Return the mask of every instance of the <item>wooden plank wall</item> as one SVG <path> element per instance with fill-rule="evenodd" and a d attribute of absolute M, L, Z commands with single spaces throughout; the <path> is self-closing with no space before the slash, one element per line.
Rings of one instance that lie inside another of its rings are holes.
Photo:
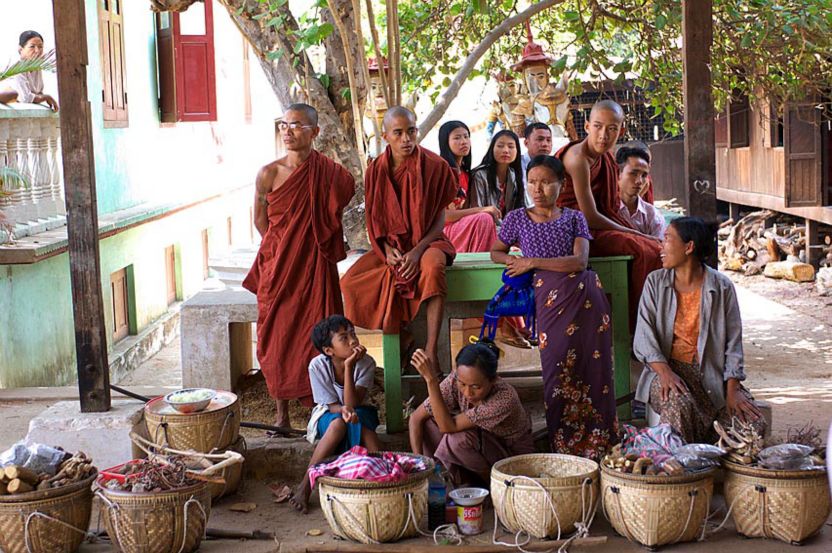
<path fill-rule="evenodd" d="M 673 141 L 659 142 L 650 144 L 651 160 L 651 175 L 653 183 L 655 200 L 669 200 L 675 197 L 678 204 L 688 210 L 688 195 L 685 188 L 684 157 L 684 140 L 675 140 Z"/>
<path fill-rule="evenodd" d="M 717 186 L 724 189 L 768 195 L 785 198 L 784 148 L 780 147 L 775 148 L 767 147 L 770 142 L 768 120 L 760 117 L 760 107 L 752 106 L 749 124 L 749 147 L 735 148 L 718 147 L 716 151 Z"/>

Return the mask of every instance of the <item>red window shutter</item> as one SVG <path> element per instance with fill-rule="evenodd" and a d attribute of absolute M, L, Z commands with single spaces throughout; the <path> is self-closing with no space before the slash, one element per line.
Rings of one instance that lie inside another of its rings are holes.
<path fill-rule="evenodd" d="M 204 34 L 182 34 L 181 14 L 173 14 L 173 28 L 175 81 L 176 117 L 177 121 L 217 121 L 213 15 L 212 0 L 204 0 Z"/>

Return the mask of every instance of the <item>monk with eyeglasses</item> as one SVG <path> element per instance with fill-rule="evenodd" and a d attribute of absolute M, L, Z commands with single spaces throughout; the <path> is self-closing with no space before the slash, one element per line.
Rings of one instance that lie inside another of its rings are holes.
<path fill-rule="evenodd" d="M 372 250 L 364 255 L 347 271 L 341 282 L 344 295 L 345 315 L 359 327 L 393 333 L 408 330 L 402 326 L 413 320 L 422 304 L 426 309 L 427 332 L 425 353 L 438 368 L 438 341 L 446 292 L 445 266 L 452 264 L 456 250 L 444 234 L 445 207 L 455 199 L 457 192 L 456 179 L 445 159 L 417 145 L 418 130 L 415 115 L 403 106 L 389 108 L 383 119 L 383 136 L 388 145 L 385 151 L 368 165 L 365 177 L 365 194 L 366 224 Z M 404 356 L 407 360 L 416 346 L 407 331 L 402 333 Z"/>
<path fill-rule="evenodd" d="M 277 403 L 276 427 L 290 427 L 288 401 L 296 398 L 309 407 L 313 404 L 308 372 L 309 361 L 318 354 L 310 340 L 299 340 L 297 336 L 308 336 L 317 322 L 343 311 L 337 263 L 346 257 L 342 224 L 342 212 L 354 194 L 355 180 L 344 167 L 315 150 L 313 143 L 319 132 L 317 112 L 312 106 L 298 103 L 290 105 L 277 126 L 287 154 L 260 169 L 256 179 L 254 222 L 262 240 L 255 262 L 242 285 L 257 296 L 257 357 L 270 394 Z"/>

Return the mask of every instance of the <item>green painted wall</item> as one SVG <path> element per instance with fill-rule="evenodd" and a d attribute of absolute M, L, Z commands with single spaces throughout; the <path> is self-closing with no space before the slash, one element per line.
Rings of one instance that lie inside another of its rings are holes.
<path fill-rule="evenodd" d="M 113 316 L 110 274 L 131 265 L 136 298 L 134 327 L 140 332 L 168 310 L 166 285 L 165 248 L 171 245 L 177 246 L 180 262 L 179 287 L 184 298 L 201 289 L 203 282 L 202 229 L 209 229 L 209 251 L 212 256 L 227 249 L 227 217 L 233 216 L 234 241 L 241 244 L 247 242 L 249 219 L 248 213 L 249 193 L 245 191 L 227 196 L 131 229 L 102 240 L 100 244 L 102 285 L 104 296 L 104 313 L 109 344 L 112 350 Z M 33 386 L 67 385 L 76 381 L 74 358 L 74 338 L 68 254 L 64 253 L 32 265 L 0 265 L 0 336 L 0 388 Z"/>

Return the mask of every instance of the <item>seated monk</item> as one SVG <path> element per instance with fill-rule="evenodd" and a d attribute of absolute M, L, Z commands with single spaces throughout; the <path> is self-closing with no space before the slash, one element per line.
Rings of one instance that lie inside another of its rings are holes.
<path fill-rule="evenodd" d="M 585 126 L 587 136 L 584 140 L 570 142 L 556 154 L 563 162 L 567 174 L 557 203 L 559 207 L 578 209 L 583 213 L 595 238 L 590 245 L 590 256 L 602 257 L 606 256 L 627 255 L 633 256 L 629 287 L 630 330 L 634 331 L 637 308 L 645 280 L 650 272 L 661 267 L 659 239 L 640 232 L 619 215 L 620 200 L 618 189 L 618 169 L 612 152 L 618 138 L 624 134 L 624 114 L 621 106 L 611 100 L 602 100 L 594 105 Z"/>
<path fill-rule="evenodd" d="M 399 333 L 403 322 L 412 321 L 422 303 L 426 306 L 427 329 L 426 353 L 439 368 L 437 348 L 446 292 L 445 266 L 450 265 L 455 255 L 454 247 L 443 234 L 445 208 L 457 195 L 457 181 L 449 165 L 439 156 L 417 145 L 416 139 L 418 132 L 415 115 L 408 109 L 399 106 L 388 109 L 383 119 L 383 136 L 388 145 L 384 153 L 370 163 L 366 171 L 365 184 L 366 223 L 372 250 L 361 257 L 341 279 L 346 316 L 357 326 L 368 329 L 380 329 L 389 334 Z"/>
<path fill-rule="evenodd" d="M 486 344 L 478 343 L 462 347 L 456 359 L 456 369 L 440 382 L 431 361 L 420 349 L 414 353 L 412 363 L 426 381 L 429 396 L 409 418 L 410 445 L 414 453 L 434 457 L 447 469 L 455 486 L 488 485 L 492 465 L 507 457 L 534 452 L 530 418 L 525 410 L 515 389 L 497 375 L 498 357 Z"/>

